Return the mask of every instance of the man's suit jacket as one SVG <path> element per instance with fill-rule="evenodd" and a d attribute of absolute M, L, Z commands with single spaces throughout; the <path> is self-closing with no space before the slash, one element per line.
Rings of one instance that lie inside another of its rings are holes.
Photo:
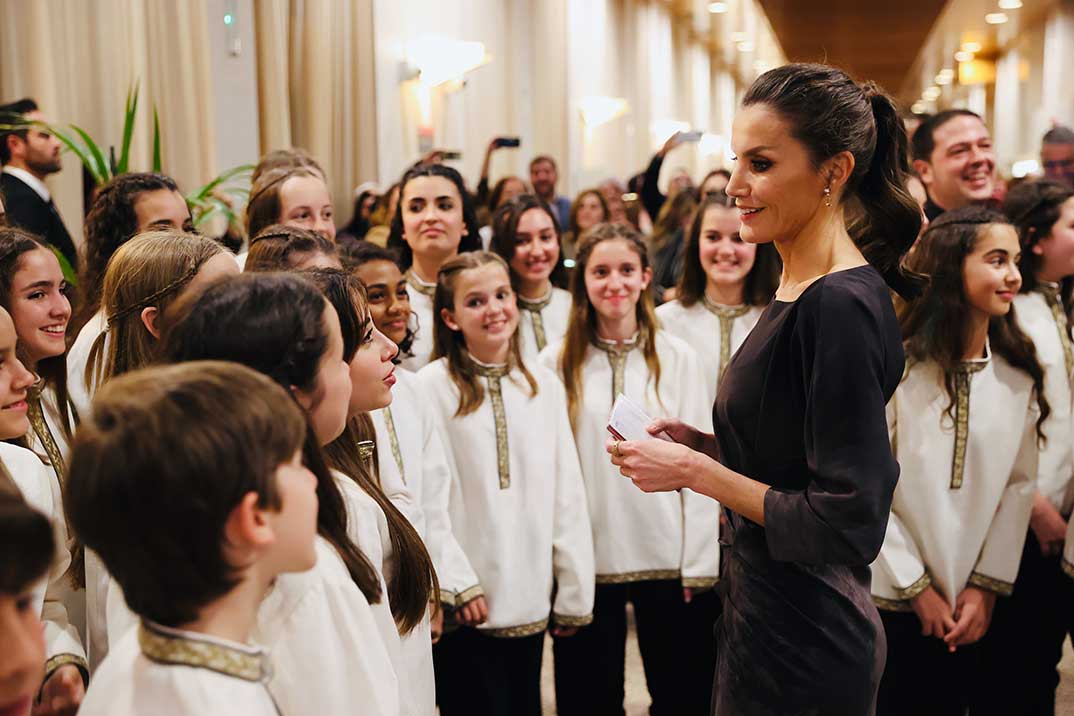
<path fill-rule="evenodd" d="M 36 191 L 17 177 L 7 173 L 0 172 L 0 190 L 3 194 L 8 224 L 26 230 L 40 237 L 60 251 L 73 267 L 77 270 L 78 262 L 77 250 L 54 204 L 44 201 Z"/>

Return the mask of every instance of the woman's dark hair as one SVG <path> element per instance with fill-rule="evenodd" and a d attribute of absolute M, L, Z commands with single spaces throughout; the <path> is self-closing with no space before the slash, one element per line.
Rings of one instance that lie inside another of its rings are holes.
<path fill-rule="evenodd" d="M 694 213 L 698 204 L 696 192 L 693 188 L 685 188 L 675 193 L 675 195 L 666 200 L 654 221 L 654 225 L 651 240 L 651 245 L 654 251 L 661 249 L 679 232 L 683 230 L 683 221 Z"/>
<path fill-rule="evenodd" d="M 978 206 L 970 206 L 944 213 L 929 225 L 908 260 L 908 269 L 931 277 L 923 294 L 908 302 L 899 302 L 898 314 L 907 356 L 911 361 L 933 361 L 940 367 L 950 401 L 945 413 L 953 419 L 956 396 L 955 373 L 962 360 L 968 338 L 970 308 L 965 297 L 963 271 L 966 256 L 972 253 L 978 240 L 993 226 L 1010 226 L 1003 214 Z M 990 317 L 988 331 L 991 350 L 1032 378 L 1039 410 L 1037 425 L 1038 439 L 1044 441 L 1042 426 L 1051 411 L 1043 389 L 1044 372 L 1038 360 L 1034 343 L 1019 329 L 1013 304 L 1007 315 Z"/>
<path fill-rule="evenodd" d="M 820 64 L 789 64 L 763 73 L 749 88 L 742 102 L 744 108 L 758 103 L 768 106 L 786 121 L 793 136 L 807 148 L 816 169 L 826 160 L 842 152 L 851 153 L 856 163 L 844 189 L 841 201 L 856 199 L 861 208 L 860 215 L 847 229 L 865 258 L 883 277 L 892 289 L 906 299 L 921 293 L 925 278 L 912 274 L 903 267 L 902 260 L 920 233 L 921 209 L 905 187 L 910 172 L 906 132 L 895 103 L 873 82 L 857 85 L 843 70 Z"/>
<path fill-rule="evenodd" d="M 481 250 L 481 242 L 473 197 L 467 190 L 464 182 L 458 171 L 442 164 L 430 164 L 414 167 L 405 173 L 399 185 L 399 197 L 395 214 L 391 219 L 390 234 L 386 246 L 398 253 L 400 268 L 405 271 L 413 264 L 413 253 L 410 246 L 405 240 L 402 216 L 405 191 L 408 182 L 420 177 L 442 177 L 453 183 L 458 191 L 462 203 L 463 219 L 467 234 L 461 237 L 458 253 Z"/>
<path fill-rule="evenodd" d="M 21 495 L 7 474 L 0 476 L 0 548 L 0 596 L 17 596 L 29 589 L 47 573 L 55 552 L 55 541 L 52 527 L 47 517 L 29 506 Z M 0 471 L 5 471 L 0 463 Z"/>
<path fill-rule="evenodd" d="M 100 308 L 104 277 L 108 263 L 117 249 L 132 238 L 138 232 L 138 219 L 134 208 L 138 198 L 143 193 L 164 190 L 178 192 L 178 186 L 172 178 L 160 173 L 131 173 L 118 176 L 100 189 L 85 219 L 85 240 L 82 265 L 78 283 L 79 295 L 79 306 L 69 329 L 70 335 L 76 335 L 81 328 Z M 192 226 L 183 230 L 193 230 Z"/>
<path fill-rule="evenodd" d="M 163 336 L 160 355 L 163 361 L 176 363 L 197 360 L 222 360 L 240 363 L 267 375 L 289 391 L 292 386 L 305 390 L 313 389 L 327 342 L 324 315 L 328 306 L 322 293 L 307 280 L 291 274 L 245 274 L 215 283 L 170 320 Z M 353 579 L 372 604 L 380 599 L 379 577 L 373 566 L 348 535 L 345 502 L 339 487 L 328 471 L 322 451 L 310 425 L 307 432 L 303 450 L 306 465 L 318 476 L 317 495 L 319 500 L 318 519 L 319 533 L 333 545 L 346 565 Z"/>
<path fill-rule="evenodd" d="M 102 386 L 72 445 L 71 471 L 64 506 L 76 535 L 99 554 L 109 573 L 117 580 L 131 609 L 140 616 L 174 628 L 198 618 L 203 608 L 232 590 L 241 581 L 241 566 L 228 561 L 225 532 L 227 520 L 248 493 L 255 492 L 259 509 L 279 510 L 283 505 L 277 479 L 277 468 L 291 461 L 307 433 L 303 412 L 283 389 L 263 374 L 232 362 L 198 361 L 178 365 L 153 367 L 125 374 Z M 331 479 L 326 470 L 311 469 L 320 482 Z"/>
<path fill-rule="evenodd" d="M 398 257 L 396 253 L 367 241 L 360 241 L 351 246 L 343 247 L 341 258 L 345 269 L 353 272 L 366 263 L 381 261 L 389 262 L 398 266 Z M 416 334 L 416 314 L 411 312 L 407 322 L 407 329 L 404 339 L 397 344 L 399 351 L 395 359 L 396 362 L 401 362 L 405 358 L 414 356 L 411 350 Z"/>
<path fill-rule="evenodd" d="M 32 234 L 14 227 L 0 227 L 0 305 L 10 313 L 12 312 L 11 302 L 14 277 L 18 270 L 21 257 L 30 251 L 41 250 L 52 253 L 52 249 Z M 66 352 L 60 355 L 42 359 L 32 369 L 43 381 L 43 387 L 49 387 L 54 390 L 61 427 L 69 441 L 78 422 L 78 415 L 70 401 L 67 385 L 67 365 Z M 22 341 L 19 341 L 20 360 L 25 364 L 29 363 L 22 351 Z M 63 288 L 64 295 L 68 295 L 68 288 Z"/>
<path fill-rule="evenodd" d="M 593 195 L 598 199 L 603 211 L 603 217 L 599 223 L 604 223 L 610 221 L 610 211 L 606 199 L 599 189 L 591 188 L 582 191 L 576 196 L 570 207 L 568 222 L 568 229 L 576 241 L 580 240 L 582 231 L 577 223 L 577 216 L 581 208 L 582 200 L 587 196 Z"/>
<path fill-rule="evenodd" d="M 245 272 L 263 272 L 293 270 L 292 258 L 297 254 L 313 254 L 320 253 L 330 257 L 338 257 L 338 246 L 319 232 L 281 224 L 272 224 L 262 230 L 251 239 L 249 250 L 244 268 Z"/>
<path fill-rule="evenodd" d="M 561 232 L 555 214 L 547 204 L 533 194 L 522 194 L 503 205 L 494 213 L 491 225 L 493 232 L 490 250 L 499 255 L 510 265 L 515 253 L 518 225 L 523 215 L 530 210 L 539 210 L 544 212 L 551 220 L 559 249 L 559 255 L 549 278 L 553 286 L 565 289 L 569 278 L 564 262 L 564 253 L 562 249 Z M 519 290 L 519 278 L 512 268 L 510 273 L 515 292 Z"/>
<path fill-rule="evenodd" d="M 710 208 L 716 207 L 727 210 L 737 211 L 734 198 L 721 192 L 704 197 L 691 223 L 683 251 L 683 271 L 678 286 L 678 299 L 683 306 L 691 306 L 702 300 L 707 284 L 707 274 L 700 262 L 699 253 L 702 226 L 705 215 Z M 781 269 L 781 260 L 772 243 L 757 244 L 754 264 L 744 280 L 743 295 L 746 304 L 754 306 L 766 306 L 771 302 L 778 286 Z"/>
<path fill-rule="evenodd" d="M 371 225 L 369 216 L 362 218 L 362 207 L 366 200 L 369 196 L 380 197 L 373 189 L 366 189 L 358 194 L 354 202 L 352 215 L 350 221 L 344 226 L 337 231 L 337 238 L 341 235 L 348 235 L 357 240 L 363 239 Z M 370 207 L 370 215 L 374 207 Z"/>
<path fill-rule="evenodd" d="M 1027 181 L 1011 189 L 1006 197 L 1002 208 L 1007 217 L 1017 230 L 1022 251 L 1019 266 L 1022 276 L 1021 292 L 1029 292 L 1038 288 L 1039 280 L 1037 275 L 1041 267 L 1042 257 L 1031 250 L 1037 243 L 1051 234 L 1054 226 L 1061 216 L 1062 205 L 1074 195 L 1074 189 L 1052 180 Z M 1074 277 L 1067 277 L 1061 281 L 1060 294 L 1068 315 L 1074 307 L 1072 300 L 1074 292 Z"/>
<path fill-rule="evenodd" d="M 375 438 L 375 429 L 368 413 L 350 419 L 342 435 L 323 448 L 328 464 L 349 477 L 378 504 L 385 515 L 394 556 L 392 573 L 384 575 L 388 586 L 388 601 L 394 618 L 402 634 L 410 633 L 425 617 L 430 601 L 436 602 L 439 586 L 431 558 L 419 535 L 407 519 L 387 497 L 359 454 L 358 442 Z M 343 359 L 350 364 L 373 325 L 367 314 L 364 286 L 353 274 L 335 269 L 314 269 L 301 274 L 318 286 L 339 315 L 344 348 Z"/>
<path fill-rule="evenodd" d="M 487 206 L 488 211 L 495 212 L 500 206 L 502 197 L 506 189 L 508 182 L 512 181 L 518 181 L 525 187 L 525 181 L 519 177 L 514 175 L 509 175 L 501 178 L 497 181 L 489 195 Z"/>

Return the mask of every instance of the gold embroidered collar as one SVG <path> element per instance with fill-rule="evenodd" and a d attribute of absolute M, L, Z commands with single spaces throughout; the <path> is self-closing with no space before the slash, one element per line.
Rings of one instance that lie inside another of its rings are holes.
<path fill-rule="evenodd" d="M 519 307 L 525 310 L 538 313 L 548 306 L 551 302 L 553 295 L 553 291 L 551 286 L 544 297 L 537 299 L 529 299 L 525 298 L 518 293 L 517 300 Z"/>
<path fill-rule="evenodd" d="M 420 293 L 431 298 L 435 295 L 436 283 L 427 283 L 422 280 L 414 273 L 412 269 L 408 269 L 405 275 L 405 278 L 408 285 Z"/>
<path fill-rule="evenodd" d="M 745 304 L 730 306 L 716 303 L 710 299 L 707 295 L 702 294 L 702 304 L 708 311 L 721 318 L 728 319 L 734 319 L 746 314 L 749 310 L 750 306 Z"/>
<path fill-rule="evenodd" d="M 251 682 L 266 682 L 272 676 L 266 653 L 261 649 L 213 638 L 206 635 L 171 629 L 144 619 L 139 626 L 138 638 L 142 653 L 149 659 L 157 663 L 202 668 Z"/>
<path fill-rule="evenodd" d="M 471 355 L 470 359 L 474 365 L 475 371 L 479 376 L 487 378 L 502 378 L 507 376 L 510 372 L 511 368 L 510 363 L 496 364 L 490 364 L 484 363 L 478 360 Z"/>
<path fill-rule="evenodd" d="M 638 347 L 641 341 L 641 333 L 639 330 L 629 339 L 619 342 L 607 340 L 598 336 L 594 336 L 593 345 L 606 353 L 620 355 L 628 353 Z"/>

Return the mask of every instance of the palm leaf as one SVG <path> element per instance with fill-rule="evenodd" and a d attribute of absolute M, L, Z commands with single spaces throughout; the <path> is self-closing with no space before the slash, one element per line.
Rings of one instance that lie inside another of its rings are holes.
<path fill-rule="evenodd" d="M 152 169 L 152 171 L 158 173 L 162 171 L 161 147 L 161 138 L 158 111 L 154 103 L 153 114 L 154 121 L 153 134 Z"/>
<path fill-rule="evenodd" d="M 86 131 L 76 125 L 71 125 L 71 128 L 80 136 L 84 143 L 88 153 L 92 158 L 98 168 L 98 172 L 104 179 L 103 183 L 111 178 L 111 170 L 103 154 L 98 146 L 91 138 Z"/>
<path fill-rule="evenodd" d="M 254 165 L 247 164 L 237 166 L 222 173 L 203 186 L 193 191 L 187 198 L 188 202 L 208 198 L 219 186 L 224 192 L 231 193 L 239 192 L 248 193 L 248 189 L 242 188 L 230 188 L 221 186 L 235 179 L 244 173 L 249 173 L 253 171 Z"/>
<path fill-rule="evenodd" d="M 125 106 L 125 120 L 120 155 L 115 174 L 127 173 L 129 165 L 129 153 L 138 103 L 139 91 L 139 84 L 137 81 L 128 91 Z"/>
<path fill-rule="evenodd" d="M 76 155 L 92 176 L 96 184 L 101 185 L 107 182 L 109 177 L 101 171 L 99 166 L 90 155 L 87 151 L 85 147 L 80 146 L 76 141 L 65 132 L 56 127 L 42 123 L 50 133 L 57 137 L 64 146 Z"/>

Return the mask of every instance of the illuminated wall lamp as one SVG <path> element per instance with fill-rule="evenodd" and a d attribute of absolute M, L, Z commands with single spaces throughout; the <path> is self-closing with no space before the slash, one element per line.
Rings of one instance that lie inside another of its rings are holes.
<path fill-rule="evenodd" d="M 454 81 L 460 83 L 466 74 L 490 62 L 492 57 L 486 53 L 484 43 L 454 40 L 447 38 L 424 38 L 412 43 L 407 54 L 410 65 L 416 70 L 416 76 L 420 83 L 427 87 L 439 86 Z"/>
<path fill-rule="evenodd" d="M 728 12 L 728 6 L 726 2 L 713 2 L 708 5 L 708 12 L 712 14 L 722 14 Z"/>
<path fill-rule="evenodd" d="M 629 107 L 627 100 L 623 98 L 604 96 L 585 96 L 579 102 L 579 108 L 583 122 L 587 128 L 592 128 L 609 122 L 628 113 Z"/>
<path fill-rule="evenodd" d="M 958 62 L 968 62 L 974 60 L 974 53 L 966 51 L 960 50 L 954 54 L 954 59 Z"/>
<path fill-rule="evenodd" d="M 938 73 L 935 79 L 935 84 L 939 86 L 943 86 L 951 84 L 954 78 L 954 70 L 950 69 L 944 69 Z"/>
<path fill-rule="evenodd" d="M 962 43 L 960 48 L 962 52 L 967 52 L 973 54 L 981 51 L 982 47 L 979 42 L 971 41 Z"/>
<path fill-rule="evenodd" d="M 1021 8 L 1023 4 L 1022 0 L 999 0 L 998 7 L 1002 10 L 1015 10 Z"/>
<path fill-rule="evenodd" d="M 746 53 L 753 52 L 755 48 L 753 43 L 749 42 L 741 42 L 737 44 L 737 49 L 741 52 Z"/>
<path fill-rule="evenodd" d="M 998 12 L 994 13 L 990 13 L 985 15 L 985 23 L 993 25 L 1005 24 L 1008 20 L 1008 16 L 1002 12 Z"/>

